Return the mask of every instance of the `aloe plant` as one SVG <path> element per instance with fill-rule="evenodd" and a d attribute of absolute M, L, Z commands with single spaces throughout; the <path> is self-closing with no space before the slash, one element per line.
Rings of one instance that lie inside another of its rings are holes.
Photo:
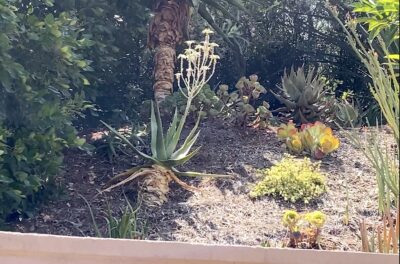
<path fill-rule="evenodd" d="M 151 156 L 139 150 L 126 138 L 112 127 L 103 122 L 103 124 L 122 140 L 138 154 L 149 162 L 148 164 L 131 169 L 114 177 L 109 183 L 104 191 L 109 191 L 117 187 L 128 183 L 140 177 L 144 177 L 143 192 L 147 198 L 143 202 L 152 205 L 159 205 L 166 201 L 169 190 L 169 183 L 173 180 L 184 188 L 191 191 L 195 190 L 195 188 L 185 183 L 179 179 L 180 176 L 197 177 L 227 177 L 227 175 L 222 175 L 208 174 L 193 172 L 181 172 L 176 167 L 184 164 L 196 155 L 199 151 L 200 147 L 192 149 L 198 138 L 200 133 L 199 128 L 200 114 L 195 125 L 179 148 L 178 145 L 193 100 L 200 92 L 204 85 L 208 82 L 215 71 L 218 56 L 214 54 L 214 48 L 219 45 L 210 42 L 210 35 L 213 31 L 205 30 L 205 41 L 193 47 L 194 41 L 187 41 L 188 48 L 185 53 L 180 55 L 181 66 L 180 71 L 176 75 L 178 82 L 179 89 L 187 100 L 185 111 L 179 119 L 178 114 L 178 109 L 176 109 L 171 123 L 166 133 L 164 131 L 159 109 L 157 102 L 151 104 Z M 185 87 L 180 86 L 183 83 Z"/>

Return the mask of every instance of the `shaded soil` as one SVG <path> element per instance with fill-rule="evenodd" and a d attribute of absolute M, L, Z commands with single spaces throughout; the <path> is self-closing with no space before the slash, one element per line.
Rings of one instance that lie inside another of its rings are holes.
<path fill-rule="evenodd" d="M 248 192 L 257 179 L 255 171 L 260 168 L 269 167 L 281 159 L 285 151 L 273 132 L 227 127 L 215 122 L 207 122 L 202 125 L 200 138 L 198 144 L 203 146 L 198 156 L 185 166 L 189 169 L 198 172 L 227 173 L 234 175 L 232 179 L 184 179 L 201 190 L 193 194 L 172 183 L 169 201 L 160 208 L 154 209 L 142 207 L 139 212 L 139 220 L 146 228 L 146 239 L 223 244 L 259 245 L 267 241 L 273 245 L 280 246 L 288 236 L 281 224 L 281 217 L 284 210 L 293 209 L 303 212 L 314 210 L 321 210 L 328 216 L 327 222 L 323 230 L 320 244 L 322 248 L 338 250 L 360 250 L 360 243 L 358 227 L 361 220 L 365 219 L 368 224 L 374 225 L 380 220 L 377 211 L 377 189 L 374 173 L 360 151 L 352 147 L 346 139 L 341 136 L 341 147 L 336 153 L 322 161 L 321 168 L 327 179 L 328 192 L 317 201 L 307 205 L 301 204 L 292 204 L 276 199 L 267 197 L 257 200 L 249 199 Z M 103 218 L 109 204 L 113 212 L 120 212 L 126 203 L 123 189 L 117 189 L 108 194 L 97 195 L 106 182 L 114 175 L 142 162 L 136 157 L 119 156 L 112 162 L 97 155 L 91 156 L 82 152 L 70 151 L 66 153 L 64 173 L 57 178 L 64 189 L 64 193 L 58 198 L 40 207 L 34 218 L 22 220 L 14 225 L 15 231 L 64 235 L 95 236 L 93 224 L 88 207 L 81 196 L 88 200 L 99 225 L 104 232 L 105 222 Z M 125 188 L 126 197 L 134 203 L 137 196 L 135 184 Z M 344 225 L 343 221 L 347 204 L 349 204 L 350 220 L 349 225 Z M 348 182 L 348 200 L 346 194 L 346 177 Z"/>

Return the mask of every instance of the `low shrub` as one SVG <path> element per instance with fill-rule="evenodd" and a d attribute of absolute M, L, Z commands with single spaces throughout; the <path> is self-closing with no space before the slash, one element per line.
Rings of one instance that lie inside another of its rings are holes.
<path fill-rule="evenodd" d="M 268 169 L 261 170 L 261 173 L 264 177 L 264 179 L 256 185 L 250 193 L 250 196 L 254 198 L 269 195 L 282 198 L 286 201 L 289 201 L 294 203 L 300 201 L 307 203 L 326 192 L 325 177 L 319 172 L 319 163 L 312 163 L 307 157 L 302 160 L 297 160 L 292 157 L 287 155 L 277 164 Z"/>
<path fill-rule="evenodd" d="M 242 77 L 237 83 L 234 90 L 230 92 L 229 85 L 220 85 L 216 93 L 207 84 L 203 87 L 196 98 L 194 99 L 190 108 L 190 112 L 199 114 L 202 117 L 218 117 L 223 119 L 229 123 L 235 124 L 239 126 L 247 126 L 264 129 L 269 126 L 272 118 L 272 114 L 270 110 L 270 105 L 263 100 L 262 104 L 257 104 L 260 97 L 268 91 L 259 83 L 257 75 L 252 75 L 248 78 Z M 168 113 L 172 113 L 174 108 L 177 108 L 182 115 L 186 105 L 186 97 L 179 91 L 166 98 L 165 103 L 164 101 L 160 108 Z"/>
<path fill-rule="evenodd" d="M 272 116 L 270 109 L 270 105 L 264 100 L 261 105 L 257 104 L 262 94 L 267 94 L 267 90 L 259 83 L 257 75 L 251 75 L 249 78 L 243 77 L 235 84 L 235 91 L 229 92 L 229 86 L 225 85 L 220 85 L 217 94 L 224 106 L 221 111 L 224 118 L 230 122 L 240 126 L 250 126 L 263 129 L 267 128 L 270 124 Z"/>

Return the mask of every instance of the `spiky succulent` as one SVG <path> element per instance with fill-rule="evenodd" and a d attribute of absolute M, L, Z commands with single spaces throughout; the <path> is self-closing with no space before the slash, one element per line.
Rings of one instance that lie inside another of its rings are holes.
<path fill-rule="evenodd" d="M 157 102 L 151 105 L 151 155 L 146 154 L 138 149 L 126 138 L 120 133 L 104 122 L 102 123 L 139 155 L 145 159 L 149 164 L 133 168 L 114 177 L 106 186 L 105 191 L 109 191 L 115 188 L 126 184 L 138 178 L 142 178 L 142 194 L 146 198 L 143 202 L 149 205 L 158 206 L 167 200 L 167 195 L 169 191 L 169 182 L 174 181 L 187 190 L 195 190 L 195 188 L 180 180 L 179 176 L 183 176 L 196 177 L 200 176 L 213 177 L 228 177 L 225 175 L 216 175 L 192 172 L 179 172 L 176 167 L 184 164 L 197 154 L 200 148 L 198 147 L 192 151 L 192 148 L 196 142 L 199 135 L 199 128 L 200 116 L 187 137 L 183 141 L 181 135 L 193 101 L 199 94 L 205 85 L 214 74 L 218 56 L 214 54 L 214 48 L 218 45 L 210 42 L 210 35 L 212 31 L 204 30 L 205 40 L 200 44 L 193 47 L 194 41 L 187 41 L 188 49 L 179 56 L 181 63 L 180 71 L 176 75 L 179 88 L 186 100 L 186 106 L 182 116 L 178 117 L 178 109 L 176 109 L 171 124 L 165 134 Z M 184 142 L 179 146 L 180 141 Z"/>
<path fill-rule="evenodd" d="M 347 100 L 339 99 L 335 104 L 334 111 L 335 109 L 335 120 L 340 126 L 345 127 L 357 127 L 361 125 L 362 124 L 362 120 L 365 115 L 365 112 L 361 111 L 355 103 L 346 101 Z"/>
<path fill-rule="evenodd" d="M 292 120 L 293 119 L 298 123 L 308 123 L 317 120 L 321 120 L 326 108 L 323 102 L 323 98 L 326 92 L 326 85 L 314 68 L 310 68 L 306 75 L 303 67 L 298 68 L 296 72 L 292 66 L 290 73 L 287 75 L 286 69 L 282 81 L 282 87 L 278 86 L 280 93 L 278 94 L 271 91 L 273 94 L 285 107 L 275 110 L 278 111 L 282 111 L 289 112 Z"/>

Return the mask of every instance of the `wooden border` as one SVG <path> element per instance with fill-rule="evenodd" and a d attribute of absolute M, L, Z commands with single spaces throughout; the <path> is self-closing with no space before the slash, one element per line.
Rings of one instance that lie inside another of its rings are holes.
<path fill-rule="evenodd" d="M 237 246 L 209 245 L 169 242 L 106 239 L 82 237 L 68 237 L 47 235 L 0 232 L 0 264 L 7 264 L 100 264 L 221 264 L 324 264 L 399 264 L 397 255 L 371 254 L 352 252 L 283 249 Z"/>

